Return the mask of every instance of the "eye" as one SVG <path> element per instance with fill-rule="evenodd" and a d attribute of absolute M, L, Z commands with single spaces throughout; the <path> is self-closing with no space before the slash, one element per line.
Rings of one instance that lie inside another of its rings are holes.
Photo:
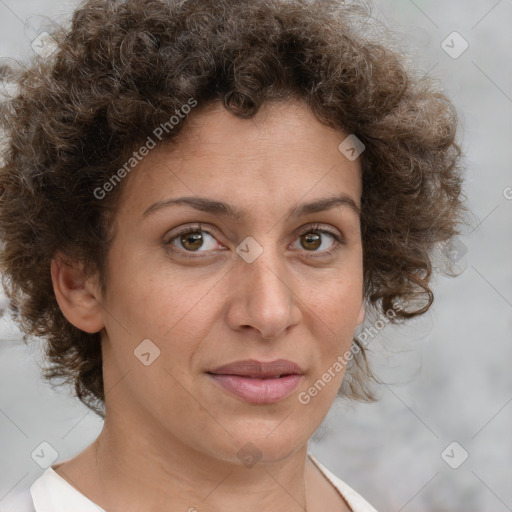
<path fill-rule="evenodd" d="M 303 249 L 309 252 L 321 253 L 329 255 L 337 251 L 344 243 L 343 237 L 337 233 L 324 229 L 320 229 L 318 225 L 310 226 L 300 232 L 299 232 L 297 241 L 300 245 L 299 249 Z"/>
<path fill-rule="evenodd" d="M 179 252 L 181 255 L 194 257 L 194 253 L 207 253 L 219 249 L 224 250 L 228 248 L 219 243 L 209 230 L 204 229 L 201 225 L 195 225 L 186 227 L 177 233 L 172 235 L 165 241 L 164 245 L 175 252 Z M 307 227 L 298 233 L 295 244 L 300 243 L 299 249 L 314 253 L 320 253 L 320 255 L 329 255 L 339 250 L 344 243 L 343 237 L 337 233 L 326 229 L 320 229 L 318 225 L 315 225 Z"/>
<path fill-rule="evenodd" d="M 168 246 L 175 247 L 178 252 L 185 253 L 209 252 L 211 250 L 218 248 L 226 248 L 220 244 L 209 231 L 204 229 L 201 225 L 196 226 L 190 226 L 182 230 L 167 240 L 164 245 Z"/>

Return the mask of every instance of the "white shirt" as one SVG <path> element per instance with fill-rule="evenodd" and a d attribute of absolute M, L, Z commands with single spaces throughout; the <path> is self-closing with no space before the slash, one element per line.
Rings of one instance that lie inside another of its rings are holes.
<path fill-rule="evenodd" d="M 57 473 L 50 466 L 32 485 L 29 490 L 9 500 L 5 498 L 6 503 L 0 502 L 0 512 L 107 512 L 88 499 Z M 309 453 L 311 459 L 326 478 L 346 501 L 353 512 L 378 512 L 369 504 L 356 492 L 329 471 L 315 458 Z"/>

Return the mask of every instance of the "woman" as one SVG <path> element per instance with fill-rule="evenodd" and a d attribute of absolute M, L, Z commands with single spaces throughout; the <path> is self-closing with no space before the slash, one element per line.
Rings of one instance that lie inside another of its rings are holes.
<path fill-rule="evenodd" d="M 51 465 L 16 506 L 32 511 L 231 511 L 371 511 L 375 509 L 307 452 L 308 442 L 338 395 L 359 400 L 371 400 L 370 375 L 362 345 L 353 334 L 370 307 L 396 321 L 425 313 L 433 301 L 430 283 L 433 249 L 455 236 L 463 207 L 455 115 L 452 105 L 425 80 L 413 78 L 393 51 L 363 36 L 360 27 L 369 15 L 361 8 L 335 1 L 234 0 L 92 0 L 76 10 L 69 32 L 54 35 L 58 48 L 19 77 L 19 94 L 4 108 L 3 125 L 10 137 L 0 173 L 2 268 L 13 311 L 26 332 L 45 339 L 51 364 L 45 376 L 73 383 L 78 398 L 106 420 L 97 440 L 74 458 Z"/>

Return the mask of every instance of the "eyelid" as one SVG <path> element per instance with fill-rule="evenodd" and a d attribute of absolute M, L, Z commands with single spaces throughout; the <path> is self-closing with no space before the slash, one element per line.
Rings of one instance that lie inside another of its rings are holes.
<path fill-rule="evenodd" d="M 339 241 L 344 241 L 343 235 L 337 232 L 325 227 L 324 225 L 316 223 L 311 224 L 307 224 L 304 228 L 300 228 L 296 234 L 296 236 L 300 236 L 309 232 L 318 232 L 328 234 Z"/>
<path fill-rule="evenodd" d="M 205 227 L 204 224 L 198 223 L 194 224 L 187 225 L 183 227 L 176 232 L 175 233 L 173 229 L 164 236 L 164 243 L 167 244 L 178 237 L 188 233 L 202 231 L 200 232 L 205 232 L 213 236 L 213 232 L 218 231 L 209 227 Z"/>

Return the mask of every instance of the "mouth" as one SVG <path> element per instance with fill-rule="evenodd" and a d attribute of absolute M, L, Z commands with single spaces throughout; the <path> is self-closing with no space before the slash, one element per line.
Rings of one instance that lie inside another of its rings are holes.
<path fill-rule="evenodd" d="M 209 371 L 207 373 L 213 381 L 229 393 L 249 403 L 256 404 L 272 404 L 284 399 L 292 393 L 303 379 L 304 372 L 300 366 L 290 361 L 281 359 L 266 363 L 253 360 L 239 361 L 225 365 Z"/>

